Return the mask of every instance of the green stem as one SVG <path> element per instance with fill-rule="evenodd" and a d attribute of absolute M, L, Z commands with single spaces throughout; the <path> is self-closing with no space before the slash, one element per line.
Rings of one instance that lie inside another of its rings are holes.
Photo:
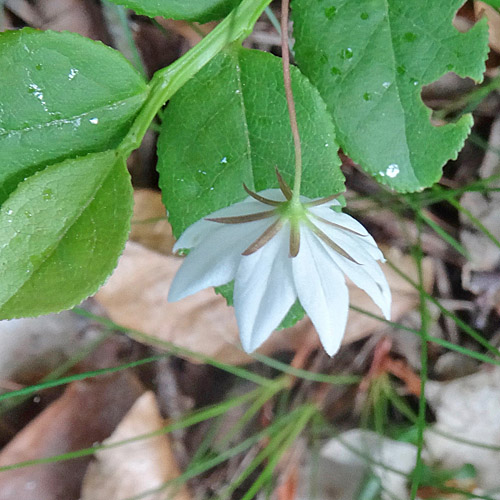
<path fill-rule="evenodd" d="M 231 43 L 246 38 L 252 31 L 254 25 L 271 0 L 243 0 L 241 4 L 236 8 L 209 34 L 198 44 L 171 65 L 155 73 L 149 85 L 149 96 L 127 135 L 118 148 L 119 153 L 126 156 L 139 147 L 145 134 L 154 118 L 167 101 L 191 78 L 226 46 Z"/>
<path fill-rule="evenodd" d="M 411 500 L 415 500 L 417 496 L 419 486 L 422 476 L 424 464 L 422 458 L 422 454 L 424 443 L 424 432 L 426 425 L 426 408 L 427 404 L 426 399 L 425 389 L 428 373 L 428 329 L 430 321 L 427 306 L 426 296 L 423 287 L 423 280 L 421 234 L 421 223 L 418 223 L 418 238 L 415 259 L 417 265 L 420 293 L 421 331 L 422 342 L 421 343 L 421 354 L 420 358 L 421 364 L 421 371 L 420 376 L 421 382 L 418 414 L 417 419 L 417 454 L 416 463 L 412 480 L 410 495 Z"/>
<path fill-rule="evenodd" d="M 282 0 L 281 17 L 281 37 L 282 57 L 284 84 L 294 145 L 295 153 L 295 176 L 293 190 L 292 203 L 296 204 L 300 203 L 300 193 L 302 173 L 302 163 L 301 144 L 296 115 L 295 105 L 293 95 L 291 81 L 290 66 L 289 42 L 288 38 L 289 0 Z"/>

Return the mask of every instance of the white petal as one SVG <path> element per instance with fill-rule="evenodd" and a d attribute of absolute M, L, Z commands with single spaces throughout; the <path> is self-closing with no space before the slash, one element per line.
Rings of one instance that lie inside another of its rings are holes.
<path fill-rule="evenodd" d="M 344 335 L 348 312 L 348 291 L 343 274 L 332 261 L 324 247 L 308 227 L 301 226 L 301 237 L 299 254 L 292 261 L 294 281 L 299 300 L 317 330 L 322 343 L 327 353 L 332 356 L 338 351 Z"/>
<path fill-rule="evenodd" d="M 373 244 L 375 244 L 374 240 L 369 234 L 365 227 L 358 221 L 352 217 L 346 214 L 341 212 L 337 212 L 331 209 L 324 205 L 321 205 L 317 207 L 311 207 L 309 210 L 311 213 L 338 225 L 345 227 L 363 235 L 368 236 L 368 241 Z"/>
<path fill-rule="evenodd" d="M 231 217 L 256 213 L 272 210 L 272 206 L 264 204 L 248 196 L 245 200 L 236 203 L 211 213 L 189 226 L 182 234 L 176 243 L 173 248 L 173 252 L 177 252 L 180 249 L 187 248 L 185 249 L 193 248 L 206 239 L 206 238 L 214 229 L 219 223 L 206 220 L 208 218 Z M 260 195 L 276 201 L 284 201 L 285 199 L 283 195 L 279 189 L 269 189 L 261 192 Z"/>
<path fill-rule="evenodd" d="M 390 320 L 391 306 L 391 291 L 385 276 L 377 262 L 373 259 L 371 264 L 367 264 L 361 265 L 354 263 L 343 257 L 338 253 L 328 247 L 325 243 L 321 243 L 330 256 L 334 263 L 339 267 L 342 272 L 346 274 L 355 285 L 365 291 L 382 311 L 385 318 Z"/>
<path fill-rule="evenodd" d="M 286 226 L 258 251 L 242 258 L 235 277 L 234 304 L 242 344 L 245 352 L 251 352 L 259 347 L 279 325 L 297 298 L 293 283 L 291 261 L 288 255 L 289 249 L 289 228 Z"/>
<path fill-rule="evenodd" d="M 371 236 L 367 232 L 367 236 L 360 236 L 310 217 L 311 222 L 328 236 L 334 242 L 350 255 L 353 259 L 362 264 L 366 263 L 370 264 L 374 260 L 385 261 L 382 253 Z M 348 227 L 344 223 L 356 221 L 350 217 L 344 214 L 335 214 L 344 216 L 342 220 L 344 227 Z M 340 219 L 334 219 L 330 218 L 331 221 L 337 224 Z M 358 225 L 365 231 L 362 225 Z M 352 219 L 350 221 L 344 218 Z"/>
<path fill-rule="evenodd" d="M 213 223 L 213 230 L 206 235 L 204 241 L 194 248 L 184 260 L 171 285 L 168 298 L 170 302 L 179 300 L 198 291 L 211 286 L 219 286 L 228 282 L 234 278 L 239 262 L 242 257 L 241 253 L 265 231 L 267 227 L 275 221 L 276 217 L 240 224 L 227 224 Z"/>

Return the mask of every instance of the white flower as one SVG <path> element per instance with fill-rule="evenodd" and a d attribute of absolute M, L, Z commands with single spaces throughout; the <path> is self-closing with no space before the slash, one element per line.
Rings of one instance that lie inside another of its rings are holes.
<path fill-rule="evenodd" d="M 340 204 L 331 197 L 313 200 L 303 197 L 293 204 L 291 192 L 280 177 L 281 190 L 271 189 L 256 193 L 246 190 L 251 195 L 243 201 L 217 211 L 191 225 L 179 238 L 173 250 L 191 249 L 174 279 L 168 297 L 169 301 L 176 301 L 207 287 L 224 285 L 234 279 L 234 306 L 242 344 L 248 353 L 259 347 L 279 325 L 297 298 L 311 319 L 328 354 L 333 355 L 338 351 L 344 334 L 348 313 L 348 290 L 343 274 L 369 295 L 387 319 L 390 315 L 391 297 L 389 286 L 376 260 L 384 261 L 382 253 L 364 227 L 350 216 L 331 210 L 330 206 Z"/>

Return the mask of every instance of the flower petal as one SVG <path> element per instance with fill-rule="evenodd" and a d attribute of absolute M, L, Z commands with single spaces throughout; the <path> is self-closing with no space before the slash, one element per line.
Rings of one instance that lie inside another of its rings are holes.
<path fill-rule="evenodd" d="M 270 207 L 251 198 L 252 197 L 248 197 L 244 200 L 211 213 L 189 226 L 182 234 L 173 247 L 173 253 L 184 248 L 188 249 L 196 246 L 202 242 L 216 229 L 216 225 L 221 223 L 205 220 L 211 218 L 232 217 L 269 211 Z M 262 196 L 279 201 L 285 201 L 285 198 L 279 189 L 270 189 L 259 192 Z"/>
<path fill-rule="evenodd" d="M 245 352 L 252 352 L 260 346 L 279 325 L 295 301 L 297 296 L 294 287 L 292 275 L 291 260 L 288 256 L 289 227 L 287 225 L 264 246 L 254 253 L 242 258 L 235 276 L 234 305 L 242 344 Z"/>
<path fill-rule="evenodd" d="M 354 219 L 346 214 L 336 213 L 328 209 L 325 209 L 332 214 L 325 214 L 325 211 L 321 211 L 321 217 L 326 219 L 328 215 L 328 220 L 342 226 L 347 227 L 361 234 L 366 234 L 366 236 L 361 236 L 323 222 L 311 216 L 310 221 L 346 252 L 357 262 L 362 264 L 366 263 L 370 264 L 374 259 L 385 262 L 383 255 L 371 235 L 367 233 L 365 228 Z"/>
<path fill-rule="evenodd" d="M 204 236 L 204 240 L 189 253 L 175 277 L 170 288 L 168 299 L 171 303 L 210 286 L 219 286 L 228 282 L 234 278 L 238 265 L 242 257 L 241 253 L 271 224 L 276 221 L 277 216 L 266 219 L 237 225 L 228 225 L 211 222 L 211 231 Z"/>
<path fill-rule="evenodd" d="M 338 350 L 344 335 L 348 312 L 348 291 L 343 274 L 332 261 L 329 255 L 331 250 L 327 250 L 318 238 L 305 226 L 301 226 L 301 246 L 298 255 L 292 261 L 294 281 L 299 300 L 317 330 L 322 343 L 327 353 L 332 357 Z"/>
<path fill-rule="evenodd" d="M 367 293 L 373 301 L 381 310 L 386 319 L 390 319 L 391 311 L 391 292 L 386 278 L 378 263 L 374 260 L 369 264 L 359 265 L 344 258 L 335 251 L 331 251 L 327 245 L 322 242 L 321 243 L 329 253 L 330 257 L 343 273 L 347 275 L 352 282 Z"/>

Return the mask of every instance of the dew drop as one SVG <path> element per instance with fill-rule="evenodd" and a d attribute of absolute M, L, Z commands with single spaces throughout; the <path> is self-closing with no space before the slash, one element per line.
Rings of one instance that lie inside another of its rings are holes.
<path fill-rule="evenodd" d="M 88 120 L 90 121 L 89 122 L 92 124 L 97 125 L 99 123 L 99 119 L 97 118 L 92 118 Z"/>
<path fill-rule="evenodd" d="M 325 147 L 329 147 L 329 143 L 325 143 Z"/>
<path fill-rule="evenodd" d="M 391 178 L 395 178 L 400 172 L 400 170 L 399 165 L 395 164 L 390 164 L 387 168 L 384 174 Z"/>
<path fill-rule="evenodd" d="M 411 32 L 406 32 L 403 37 L 403 39 L 407 42 L 412 42 L 416 40 L 417 36 L 415 33 Z"/>
<path fill-rule="evenodd" d="M 325 12 L 325 16 L 330 20 L 334 18 L 336 14 L 337 10 L 338 9 L 334 6 L 332 6 L 327 8 L 326 8 L 324 12 Z"/>
<path fill-rule="evenodd" d="M 24 213 L 25 217 L 30 218 L 34 215 L 29 211 L 27 209 Z"/>
<path fill-rule="evenodd" d="M 42 70 L 42 66 L 43 68 L 42 64 L 36 64 L 35 68 L 39 71 Z"/>
<path fill-rule="evenodd" d="M 236 89 L 235 92 L 235 94 L 241 94 L 241 90 L 240 89 Z"/>
<path fill-rule="evenodd" d="M 454 69 L 454 65 L 452 64 L 448 64 L 446 67 L 446 68 L 448 71 L 452 71 Z"/>
<path fill-rule="evenodd" d="M 330 71 L 332 75 L 333 75 L 337 76 L 342 74 L 341 70 L 337 67 L 333 66 Z"/>
<path fill-rule="evenodd" d="M 366 91 L 363 95 L 363 99 L 366 101 L 371 101 L 372 97 L 371 93 L 367 92 Z"/>
<path fill-rule="evenodd" d="M 12 215 L 13 214 L 13 210 L 11 209 L 10 209 L 6 212 L 8 216 L 9 215 Z"/>
<path fill-rule="evenodd" d="M 369 18 L 369 14 L 367 12 L 363 12 L 360 14 L 360 18 L 363 20 L 367 20 Z"/>
<path fill-rule="evenodd" d="M 349 48 L 343 49 L 340 53 L 340 57 L 345 60 L 346 59 L 351 59 L 353 56 L 353 52 L 352 48 L 348 47 Z"/>
<path fill-rule="evenodd" d="M 220 161 L 221 164 L 227 164 L 228 162 L 227 157 L 223 157 Z"/>
<path fill-rule="evenodd" d="M 406 73 L 406 67 L 403 65 L 399 66 L 398 65 L 397 70 L 398 74 L 403 75 Z"/>
<path fill-rule="evenodd" d="M 42 194 L 43 200 L 47 201 L 52 199 L 53 197 L 53 193 L 52 189 L 48 189 L 50 188 L 46 189 L 45 189 Z"/>
<path fill-rule="evenodd" d="M 387 82 L 383 82 L 382 85 L 385 89 L 387 89 L 391 86 L 391 82 L 385 81 Z"/>
<path fill-rule="evenodd" d="M 68 76 L 68 80 L 73 80 L 79 72 L 78 69 L 72 68 L 69 73 Z"/>
<path fill-rule="evenodd" d="M 418 86 L 419 85 L 419 81 L 413 78 L 410 78 L 410 83 L 414 85 L 414 86 Z"/>

